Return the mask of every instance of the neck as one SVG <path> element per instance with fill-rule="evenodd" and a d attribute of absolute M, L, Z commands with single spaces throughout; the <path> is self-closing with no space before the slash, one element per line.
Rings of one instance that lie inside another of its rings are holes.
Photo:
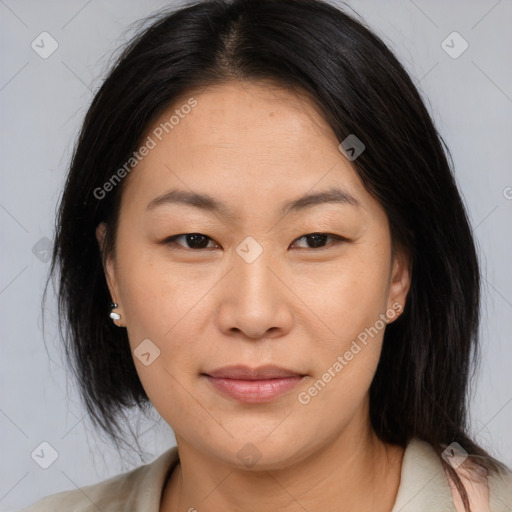
<path fill-rule="evenodd" d="M 160 512 L 190 511 L 207 512 L 222 510 L 236 510 L 244 512 L 255 512 L 263 510 L 278 510 L 285 512 L 304 510 L 315 512 L 334 510 L 342 512 L 358 512 L 362 510 L 387 511 L 392 509 L 399 488 L 401 467 L 404 450 L 400 447 L 389 445 L 381 442 L 368 424 L 363 434 L 348 426 L 341 435 L 313 453 L 300 458 L 293 464 L 273 470 L 258 471 L 236 468 L 197 450 L 177 435 L 180 462 L 169 479 L 163 493 Z"/>

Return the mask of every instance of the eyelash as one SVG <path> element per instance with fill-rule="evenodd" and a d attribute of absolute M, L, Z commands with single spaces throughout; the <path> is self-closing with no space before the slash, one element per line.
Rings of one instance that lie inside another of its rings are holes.
<path fill-rule="evenodd" d="M 318 232 L 314 232 L 303 235 L 293 241 L 295 242 L 308 237 L 319 235 L 326 236 L 332 238 L 333 242 L 324 246 L 320 247 L 306 248 L 307 249 L 316 250 L 320 250 L 329 248 L 342 242 L 348 241 L 349 240 L 338 235 L 327 233 Z M 166 245 L 173 243 L 179 238 L 188 236 L 193 235 L 204 237 L 209 240 L 213 240 L 213 239 L 201 233 L 184 233 L 166 238 L 162 243 Z M 186 247 L 180 244 L 176 244 L 182 248 L 186 250 L 197 251 L 202 251 L 209 248 L 193 249 L 195 248 Z"/>

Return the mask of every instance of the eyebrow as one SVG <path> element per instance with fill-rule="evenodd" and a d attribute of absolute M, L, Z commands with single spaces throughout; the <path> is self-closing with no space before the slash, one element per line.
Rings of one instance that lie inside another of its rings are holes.
<path fill-rule="evenodd" d="M 155 198 L 148 204 L 147 209 L 150 210 L 162 205 L 169 204 L 182 204 L 191 206 L 222 215 L 226 217 L 235 217 L 233 211 L 224 203 L 214 198 L 207 194 L 198 193 L 177 189 L 173 189 Z M 330 188 L 330 189 L 314 193 L 309 193 L 296 199 L 287 202 L 282 205 L 280 209 L 280 214 L 285 215 L 292 212 L 297 212 L 320 204 L 333 203 L 352 206 L 357 208 L 360 207 L 359 201 L 347 191 L 339 188 Z"/>

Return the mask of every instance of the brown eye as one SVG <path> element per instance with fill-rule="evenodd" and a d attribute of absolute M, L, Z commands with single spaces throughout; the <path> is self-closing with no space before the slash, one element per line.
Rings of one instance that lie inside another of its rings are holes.
<path fill-rule="evenodd" d="M 334 245 L 344 240 L 341 236 L 333 235 L 326 233 L 311 233 L 303 236 L 297 239 L 297 241 L 301 240 L 305 240 L 310 246 L 305 248 L 313 248 L 313 249 L 326 247 L 326 241 L 330 238 L 335 241 L 327 245 Z"/>
<path fill-rule="evenodd" d="M 173 243 L 177 240 L 181 239 L 185 240 L 186 245 L 177 242 L 177 244 L 186 248 L 194 250 L 199 250 L 207 248 L 208 242 L 213 240 L 209 237 L 203 234 L 199 233 L 189 233 L 185 234 L 175 235 L 166 239 L 165 242 L 167 244 L 172 242 Z"/>

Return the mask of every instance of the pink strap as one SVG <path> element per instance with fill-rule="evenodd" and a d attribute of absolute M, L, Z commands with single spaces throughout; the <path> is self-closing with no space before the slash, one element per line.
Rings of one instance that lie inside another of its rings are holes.
<path fill-rule="evenodd" d="M 489 506 L 489 489 L 487 479 L 487 469 L 475 463 L 474 463 L 471 470 L 460 466 L 455 470 L 463 482 L 466 489 L 472 510 L 480 512 L 491 512 Z M 451 489 L 454 503 L 457 512 L 465 512 L 461 497 L 451 478 L 447 477 Z"/>

